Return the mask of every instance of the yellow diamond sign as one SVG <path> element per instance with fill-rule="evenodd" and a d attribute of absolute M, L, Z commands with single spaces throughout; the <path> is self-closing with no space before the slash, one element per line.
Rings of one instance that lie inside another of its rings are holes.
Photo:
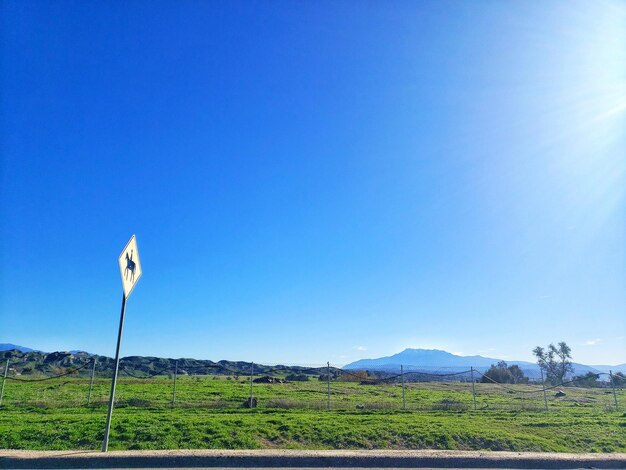
<path fill-rule="evenodd" d="M 135 234 L 131 238 L 122 252 L 119 258 L 119 264 L 125 298 L 128 298 L 140 277 L 141 277 L 142 271 Z"/>

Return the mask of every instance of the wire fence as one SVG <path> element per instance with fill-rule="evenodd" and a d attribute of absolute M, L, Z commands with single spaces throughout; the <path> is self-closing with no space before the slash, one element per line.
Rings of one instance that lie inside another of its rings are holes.
<path fill-rule="evenodd" d="M 342 369 L 328 364 L 309 367 L 301 366 L 262 366 L 251 363 L 238 363 L 237 367 L 221 363 L 201 364 L 190 360 L 170 361 L 155 370 L 138 371 L 127 361 L 120 362 L 120 379 L 116 396 L 116 407 L 235 409 L 297 409 L 332 410 L 475 411 L 508 410 L 545 412 L 554 411 L 577 411 L 611 412 L 618 411 L 626 396 L 612 374 L 600 373 L 596 377 L 605 379 L 589 387 L 589 377 L 570 379 L 558 384 L 533 383 L 515 384 L 500 383 L 473 367 L 463 371 L 440 369 L 435 371 L 403 370 L 399 373 L 376 373 Z M 48 408 L 97 407 L 106 405 L 109 395 L 112 371 L 110 364 L 97 365 L 97 360 L 93 359 L 75 367 L 65 369 L 54 375 L 42 377 L 25 377 L 10 369 L 7 362 L 0 392 L 0 406 L 25 409 Z"/>

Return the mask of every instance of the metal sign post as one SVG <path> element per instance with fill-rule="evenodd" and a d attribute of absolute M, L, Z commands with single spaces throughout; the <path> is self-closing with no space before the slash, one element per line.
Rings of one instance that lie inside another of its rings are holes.
<path fill-rule="evenodd" d="M 102 448 L 102 452 L 107 452 L 109 440 L 111 421 L 114 404 L 116 384 L 119 368 L 119 357 L 124 320 L 126 302 L 142 273 L 135 235 L 133 235 L 122 252 L 119 258 L 119 264 L 123 288 L 123 293 L 121 311 L 117 342 L 114 367 L 105 432 Z"/>
<path fill-rule="evenodd" d="M 254 366 L 254 362 L 251 363 L 250 382 L 250 390 L 249 403 L 249 407 L 252 408 L 254 407 L 253 402 L 253 386 Z"/>
<path fill-rule="evenodd" d="M 175 370 L 173 386 L 173 390 L 171 403 L 173 407 L 175 405 L 176 395 L 177 376 L 178 374 L 178 360 L 176 360 L 175 363 Z"/>
<path fill-rule="evenodd" d="M 475 387 L 474 374 L 474 370 L 472 366 L 471 368 L 471 374 L 472 388 L 473 400 L 474 408 L 475 412 L 477 408 L 476 397 Z"/>
<path fill-rule="evenodd" d="M 613 375 L 611 369 L 609 372 L 610 376 L 611 386 L 612 388 L 616 412 L 618 409 L 618 403 L 615 389 L 615 385 Z"/>
<path fill-rule="evenodd" d="M 5 385 L 6 379 L 8 374 L 9 364 L 9 359 L 7 359 L 6 363 L 5 370 L 3 378 L 2 385 L 0 392 L 0 406 L 2 403 L 3 396 Z"/>
<path fill-rule="evenodd" d="M 96 358 L 93 358 L 92 372 L 91 377 L 88 395 L 88 400 L 87 405 L 90 405 L 92 393 L 93 384 L 95 375 L 96 362 Z"/>
<path fill-rule="evenodd" d="M 330 410 L 330 364 L 331 363 L 327 362 L 327 409 Z"/>
<path fill-rule="evenodd" d="M 111 387 L 107 418 L 104 439 L 102 448 L 102 452 L 107 452 L 109 439 L 111 421 L 114 403 L 114 399 L 119 366 L 119 354 L 120 350 L 124 319 L 126 302 L 126 296 L 123 295 L 120 321 L 119 326 L 115 359 L 113 377 Z"/>
<path fill-rule="evenodd" d="M 403 365 L 401 365 L 401 369 L 402 389 L 402 396 L 403 408 L 404 412 L 406 410 L 405 391 L 405 381 L 403 369 Z"/>
<path fill-rule="evenodd" d="M 549 411 L 547 398 L 546 391 L 545 383 L 544 379 L 543 370 L 544 369 L 540 368 L 542 384 L 544 401 L 546 411 Z"/>

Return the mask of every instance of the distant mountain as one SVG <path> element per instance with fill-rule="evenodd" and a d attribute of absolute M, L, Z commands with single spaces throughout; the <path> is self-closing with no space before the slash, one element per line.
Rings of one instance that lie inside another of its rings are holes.
<path fill-rule="evenodd" d="M 608 373 L 611 371 L 614 373 L 620 372 L 622 373 L 626 373 L 626 364 L 621 364 L 617 365 L 613 365 L 615 366 L 607 365 L 597 365 L 589 366 L 595 369 L 603 372 Z"/>
<path fill-rule="evenodd" d="M 13 344 L 9 343 L 0 343 L 0 352 L 4 351 L 15 350 L 25 353 L 28 352 L 41 352 L 41 351 L 23 346 Z M 90 354 L 85 351 L 81 350 L 70 350 L 69 353 L 73 354 L 77 354 L 81 353 Z"/>
<path fill-rule="evenodd" d="M 503 359 L 484 357 L 479 355 L 471 356 L 459 356 L 445 351 L 433 349 L 413 349 L 409 348 L 395 355 L 372 359 L 362 359 L 346 365 L 343 369 L 354 370 L 370 370 L 390 372 L 399 372 L 401 364 L 405 371 L 440 372 L 460 372 L 472 368 L 482 372 Z M 615 372 L 619 371 L 622 366 L 589 366 L 573 362 L 574 375 L 580 375 L 590 372 L 596 373 L 608 371 L 607 367 Z M 508 365 L 518 365 L 528 378 L 540 378 L 540 370 L 537 364 L 525 361 L 506 361 Z"/>
<path fill-rule="evenodd" d="M 410 349 L 410 348 L 391 356 L 374 359 L 362 359 L 344 366 L 345 369 L 383 369 L 394 370 L 399 369 L 400 365 L 412 368 L 459 368 L 463 369 L 488 367 L 501 360 L 498 359 L 480 356 L 459 356 L 442 350 L 430 349 Z M 532 363 L 526 363 L 525 364 L 532 365 Z"/>
<path fill-rule="evenodd" d="M 24 352 L 32 352 L 36 350 L 34 350 L 30 348 L 22 346 L 9 343 L 0 343 L 0 351 L 19 350 L 17 351 Z"/>

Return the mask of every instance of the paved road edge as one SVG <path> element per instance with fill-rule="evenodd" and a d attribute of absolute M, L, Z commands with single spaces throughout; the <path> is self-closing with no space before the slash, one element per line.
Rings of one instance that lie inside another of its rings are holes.
<path fill-rule="evenodd" d="M 451 451 L 418 450 L 414 451 L 382 451 L 376 450 L 352 451 L 246 450 L 115 451 L 105 454 L 94 451 L 28 451 L 0 450 L 0 469 L 43 468 L 131 468 L 150 467 L 154 468 L 231 467 L 290 467 L 294 468 L 353 467 L 370 468 L 374 467 L 391 468 L 494 468 L 559 469 L 588 468 L 609 469 L 626 468 L 626 454 L 575 454 L 553 453 Z"/>

